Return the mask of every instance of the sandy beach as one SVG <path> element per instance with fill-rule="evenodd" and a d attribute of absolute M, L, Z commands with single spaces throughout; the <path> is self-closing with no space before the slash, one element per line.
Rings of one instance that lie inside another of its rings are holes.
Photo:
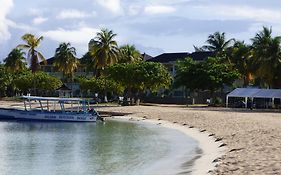
<path fill-rule="evenodd" d="M 109 106 L 98 106 L 97 111 L 130 113 L 130 116 L 157 120 L 160 122 L 164 120 L 182 125 L 187 128 L 196 128 L 203 133 L 211 134 L 212 139 L 222 141 L 216 146 L 223 146 L 225 149 L 225 154 L 216 159 L 217 164 L 215 169 L 208 173 L 213 174 L 254 174 L 281 174 L 281 113 L 275 112 L 263 112 L 255 110 L 242 110 L 219 108 L 188 108 L 184 106 L 166 105 L 155 105 L 151 106 L 129 106 L 125 107 Z M 0 107 L 15 107 L 22 106 L 22 103 L 12 102 L 0 101 Z M 209 145 L 203 145 L 206 147 Z"/>
<path fill-rule="evenodd" d="M 205 132 L 213 133 L 215 139 L 221 140 L 225 144 L 226 152 L 218 161 L 216 169 L 209 173 L 214 174 L 254 174 L 281 174 L 281 114 L 274 112 L 267 112 L 244 110 L 234 110 L 222 108 L 187 108 L 183 106 L 178 106 L 161 105 L 157 106 L 142 106 L 120 107 L 102 107 L 98 108 L 98 111 L 133 113 L 131 115 L 139 117 L 144 117 L 151 119 L 159 119 L 186 125 L 186 127 L 193 127 Z"/>

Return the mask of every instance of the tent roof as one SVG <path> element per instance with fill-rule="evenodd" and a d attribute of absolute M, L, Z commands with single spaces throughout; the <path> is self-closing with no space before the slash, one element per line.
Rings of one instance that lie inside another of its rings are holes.
<path fill-rule="evenodd" d="M 237 88 L 231 92 L 226 96 L 231 97 L 251 97 L 259 91 L 260 91 L 260 89 L 252 88 Z"/>
<path fill-rule="evenodd" d="M 231 97 L 245 97 L 262 98 L 281 98 L 281 89 L 266 89 L 248 88 L 237 88 L 231 92 L 226 96 Z"/>
<path fill-rule="evenodd" d="M 256 94 L 255 95 L 256 98 L 281 98 L 281 90 L 279 89 L 263 89 Z"/>

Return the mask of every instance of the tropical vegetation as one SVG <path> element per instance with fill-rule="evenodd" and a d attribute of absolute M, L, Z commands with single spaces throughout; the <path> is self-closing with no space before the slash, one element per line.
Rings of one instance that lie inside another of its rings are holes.
<path fill-rule="evenodd" d="M 70 43 L 61 43 L 57 49 L 56 49 L 54 57 L 54 65 L 60 73 L 61 71 L 65 77 L 66 75 L 66 79 L 70 78 L 71 82 L 73 80 L 74 76 L 74 71 L 78 68 L 79 62 L 77 58 L 76 57 L 76 50 L 73 46 L 72 48 Z M 67 83 L 67 80 L 66 81 Z"/>
<path fill-rule="evenodd" d="M 239 78 L 240 74 L 236 69 L 234 69 L 232 64 L 227 64 L 223 62 L 223 59 L 216 57 L 209 57 L 206 61 L 202 62 L 196 62 L 190 58 L 185 59 L 177 62 L 178 70 L 177 74 L 175 78 L 175 87 L 183 86 L 191 91 L 199 91 L 210 90 L 211 95 L 217 90 L 221 89 L 225 86 L 231 86 L 235 80 Z"/>
<path fill-rule="evenodd" d="M 99 74 L 97 75 L 101 75 L 105 69 L 106 68 L 118 62 L 119 50 L 117 42 L 114 38 L 118 35 L 111 30 L 105 29 L 101 29 L 101 31 L 97 33 L 96 37 L 89 42 L 89 49 L 93 59 L 92 64 L 94 69 L 96 69 Z"/>
<path fill-rule="evenodd" d="M 26 69 L 26 65 L 25 56 L 24 58 L 25 53 L 20 49 L 19 49 L 16 48 L 12 50 L 7 57 L 7 58 L 4 59 L 4 64 L 8 71 L 16 73 L 20 72 Z"/>
<path fill-rule="evenodd" d="M 131 63 L 138 62 L 142 61 L 142 57 L 140 52 L 136 49 L 134 45 L 127 45 L 129 44 L 122 46 L 120 48 L 120 54 L 118 63 Z"/>
<path fill-rule="evenodd" d="M 221 32 L 214 32 L 216 33 L 212 34 L 209 35 L 207 40 L 206 41 L 206 45 L 204 45 L 200 48 L 194 46 L 195 50 L 200 51 L 208 51 L 215 52 L 217 55 L 222 56 L 228 49 L 232 47 L 232 45 L 235 40 L 234 38 L 228 39 L 227 40 L 224 32 L 220 33 Z"/>
<path fill-rule="evenodd" d="M 93 94 L 104 94 L 108 92 L 110 92 L 110 95 L 114 95 L 113 94 L 122 96 L 121 95 L 123 94 L 124 88 L 119 84 L 115 81 L 107 77 L 99 76 L 101 77 L 94 77 L 88 78 L 82 77 L 79 79 L 81 91 L 82 91 L 83 96 L 87 96 Z"/>
<path fill-rule="evenodd" d="M 55 90 L 61 86 L 62 84 L 61 80 L 44 72 L 40 71 L 33 73 L 29 70 L 25 70 L 17 73 L 8 71 L 5 67 L 4 65 L 0 65 L 0 97 L 7 96 L 14 96 L 18 94 L 25 94 L 30 93 L 32 89 L 36 88 L 37 95 L 48 95 L 53 94 Z"/>
<path fill-rule="evenodd" d="M 281 87 L 281 69 L 280 71 L 281 66 L 280 61 L 281 63 L 281 46 L 280 48 L 281 41 L 281 37 L 273 37 L 272 34 L 272 29 L 270 28 L 263 27 L 263 30 L 257 33 L 254 38 L 251 39 L 252 41 L 253 56 L 255 60 L 256 66 L 256 76 L 258 77 L 268 85 L 268 87 L 272 88 L 276 88 Z"/>
<path fill-rule="evenodd" d="M 122 86 L 123 86 L 126 91 L 124 93 L 125 97 L 132 99 L 139 98 L 139 95 L 146 90 L 157 91 L 162 88 L 168 88 L 171 84 L 172 78 L 166 67 L 159 63 L 151 62 L 138 62 L 140 63 L 129 64 L 123 63 L 114 65 L 107 70 L 108 76 Z"/>
<path fill-rule="evenodd" d="M 141 54 L 134 45 L 126 44 L 119 47 L 116 38 L 117 34 L 108 29 L 101 29 L 94 38 L 90 40 L 88 50 L 81 59 L 76 58 L 76 49 L 69 43 L 61 43 L 55 51 L 54 56 L 54 66 L 58 72 L 62 72 L 64 77 L 55 78 L 42 72 L 40 68 L 45 59 L 42 53 L 37 50 L 43 40 L 43 36 L 37 37 L 32 34 L 25 34 L 22 38 L 25 43 L 19 45 L 14 49 L 3 59 L 4 63 L 0 65 L 0 96 L 10 96 L 20 93 L 26 93 L 35 88 L 34 92 L 42 94 L 53 91 L 60 86 L 62 82 L 67 83 L 79 82 L 82 95 L 90 95 L 94 93 L 103 94 L 104 98 L 108 95 L 114 96 L 121 95 L 132 99 L 137 98 L 143 93 L 147 91 L 151 92 L 183 86 L 189 91 L 204 91 L 208 90 L 212 93 L 222 89 L 227 86 L 257 86 L 267 88 L 281 88 L 281 37 L 273 36 L 271 28 L 264 27 L 259 31 L 250 39 L 251 43 L 247 43 L 231 38 L 229 40 L 224 32 L 216 32 L 209 35 L 204 45 L 200 47 L 195 47 L 196 51 L 210 52 L 215 53 L 213 57 L 201 62 L 196 62 L 190 58 L 185 59 L 177 62 L 177 74 L 173 79 L 163 64 L 144 61 Z M 87 68 L 87 72 L 91 72 L 91 74 L 87 73 L 83 76 L 75 74 L 79 66 L 82 69 Z M 22 49 L 26 49 L 27 53 L 26 55 Z M 240 85 L 238 80 L 243 81 Z"/>

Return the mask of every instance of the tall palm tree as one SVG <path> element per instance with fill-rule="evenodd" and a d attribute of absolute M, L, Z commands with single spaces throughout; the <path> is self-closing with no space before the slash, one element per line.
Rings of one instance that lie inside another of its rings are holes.
<path fill-rule="evenodd" d="M 40 44 L 43 39 L 43 36 L 37 37 L 35 35 L 28 33 L 22 36 L 22 40 L 26 42 L 26 44 L 21 44 L 16 47 L 19 48 L 28 49 L 28 53 L 27 58 L 29 59 L 30 63 L 30 67 L 33 73 L 39 70 L 40 66 L 40 61 L 45 61 L 45 58 L 42 53 L 36 50 L 37 46 L 38 48 Z"/>
<path fill-rule="evenodd" d="M 58 70 L 62 72 L 64 76 L 67 76 L 67 78 L 71 78 L 71 80 L 73 80 L 74 74 L 74 72 L 77 68 L 79 64 L 79 62 L 77 58 L 76 57 L 76 50 L 73 46 L 72 48 L 70 43 L 61 43 L 57 49 L 56 49 L 54 57 L 54 65 Z"/>
<path fill-rule="evenodd" d="M 120 58 L 118 62 L 121 63 L 129 63 L 138 62 L 142 60 L 140 52 L 136 49 L 134 45 L 125 45 L 121 47 L 120 48 Z"/>
<path fill-rule="evenodd" d="M 17 73 L 22 71 L 22 70 L 26 69 L 26 60 L 24 56 L 26 54 L 20 49 L 16 48 L 12 50 L 7 57 L 7 58 L 4 59 L 5 66 L 7 69 L 9 71 Z"/>
<path fill-rule="evenodd" d="M 255 36 L 255 37 L 251 39 L 253 43 L 252 45 L 254 52 L 254 57 L 255 57 L 257 61 L 256 61 L 259 66 L 256 73 L 260 77 L 267 83 L 269 87 L 275 88 L 281 86 L 279 73 L 280 75 L 281 62 L 280 64 L 281 58 L 281 47 L 280 49 L 281 41 L 281 37 L 272 37 L 272 30 L 271 28 L 263 27 L 263 30 L 258 32 Z"/>
<path fill-rule="evenodd" d="M 225 33 L 215 32 L 214 34 L 210 34 L 208 37 L 207 42 L 206 40 L 207 45 L 205 45 L 201 48 L 208 51 L 212 51 L 217 53 L 220 54 L 228 49 L 232 44 L 232 43 L 236 40 L 232 38 L 232 39 L 227 40 L 225 36 Z"/>
<path fill-rule="evenodd" d="M 101 29 L 101 31 L 97 33 L 97 36 L 89 42 L 90 51 L 94 59 L 93 61 L 94 63 L 95 68 L 100 69 L 98 70 L 103 71 L 105 68 L 114 64 L 117 63 L 118 59 L 119 51 L 117 41 L 114 40 L 117 34 L 113 33 L 113 31 L 111 30 L 105 29 Z"/>

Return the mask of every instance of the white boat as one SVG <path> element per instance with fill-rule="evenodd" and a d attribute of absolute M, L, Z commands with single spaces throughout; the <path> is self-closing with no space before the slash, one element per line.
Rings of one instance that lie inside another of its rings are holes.
<path fill-rule="evenodd" d="M 24 100 L 24 108 L 20 109 L 16 109 L 0 108 L 0 118 L 5 119 L 16 119 L 31 120 L 54 121 L 63 121 L 84 122 L 95 122 L 99 116 L 98 112 L 93 109 L 90 109 L 87 101 L 79 98 L 65 98 L 47 97 L 27 96 L 23 96 L 20 98 Z M 57 105 L 59 105 L 60 110 L 57 110 Z M 65 108 L 66 104 L 68 105 L 68 108 Z M 35 106 L 34 104 L 35 101 Z"/>

